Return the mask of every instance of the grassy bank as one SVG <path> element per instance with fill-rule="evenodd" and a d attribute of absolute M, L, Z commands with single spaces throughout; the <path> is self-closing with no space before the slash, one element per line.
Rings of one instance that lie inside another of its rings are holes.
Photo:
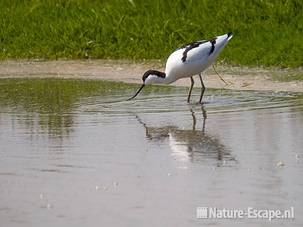
<path fill-rule="evenodd" d="M 177 47 L 184 43 L 205 38 L 210 38 L 215 35 L 233 31 L 235 35 L 233 39 L 221 55 L 220 60 L 233 64 L 297 67 L 302 66 L 303 60 L 303 23 L 303 4 L 302 0 L 276 1 L 247 0 L 243 1 L 225 0 L 180 0 L 172 1 L 150 0 L 91 0 L 87 1 L 81 0 L 44 0 L 19 1 L 15 0 L 0 0 L 0 59 L 18 58 L 39 58 L 46 59 L 69 58 L 109 58 L 144 59 L 164 59 Z"/>

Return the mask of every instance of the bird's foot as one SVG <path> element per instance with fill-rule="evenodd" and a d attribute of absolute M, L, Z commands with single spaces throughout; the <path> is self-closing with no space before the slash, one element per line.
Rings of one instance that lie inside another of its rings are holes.
<path fill-rule="evenodd" d="M 199 105 L 204 106 L 202 105 L 207 104 L 210 102 L 194 102 L 190 103 L 192 102 L 187 102 L 187 104 L 195 106 L 193 105 Z"/>
<path fill-rule="evenodd" d="M 201 105 L 208 104 L 211 102 L 204 101 L 200 101 L 202 102 L 197 102 L 197 105 Z"/>

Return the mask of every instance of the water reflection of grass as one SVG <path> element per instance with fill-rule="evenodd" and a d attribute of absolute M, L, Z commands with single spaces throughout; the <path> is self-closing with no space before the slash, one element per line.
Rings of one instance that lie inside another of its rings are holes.
<path fill-rule="evenodd" d="M 72 126 L 74 122 L 75 115 L 74 111 L 76 110 L 79 103 L 82 99 L 87 97 L 98 96 L 98 100 L 109 97 L 112 98 L 113 95 L 118 95 L 118 99 L 123 99 L 129 96 L 137 89 L 138 85 L 131 85 L 123 83 L 95 80 L 48 79 L 18 79 L 0 79 L 0 108 L 9 107 L 13 112 L 25 114 L 18 120 L 22 120 L 22 124 L 26 125 L 30 129 L 31 133 L 37 126 L 49 135 L 59 136 L 68 133 L 72 130 Z M 167 92 L 173 88 L 167 87 L 151 86 L 142 93 L 156 93 Z"/>
<path fill-rule="evenodd" d="M 74 114 L 73 113 L 75 106 L 82 98 L 97 95 L 101 97 L 112 94 L 131 88 L 131 86 L 122 83 L 118 83 L 99 81 L 73 80 L 56 79 L 0 79 L 0 108 L 7 107 L 17 112 L 27 115 L 22 117 L 23 122 L 29 129 L 34 130 L 36 124 L 38 124 L 41 129 L 51 135 L 59 135 L 70 132 L 73 122 Z"/>
<path fill-rule="evenodd" d="M 81 97 L 85 97 L 95 95 L 104 95 L 113 93 L 118 90 L 122 90 L 130 87 L 130 86 L 122 83 L 118 83 L 99 81 L 73 80 L 59 79 L 2 79 L 0 82 L 0 101 L 1 105 L 7 105 L 15 107 L 20 107 L 29 112 L 36 111 L 42 113 L 44 112 L 49 113 L 61 113 L 70 111 L 74 103 L 78 101 Z"/>

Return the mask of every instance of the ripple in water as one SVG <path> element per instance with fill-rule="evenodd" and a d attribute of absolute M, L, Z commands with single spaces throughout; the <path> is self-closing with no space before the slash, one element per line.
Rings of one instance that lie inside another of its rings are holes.
<path fill-rule="evenodd" d="M 264 92 L 217 90 L 207 89 L 204 106 L 186 103 L 187 88 L 159 87 L 151 87 L 140 94 L 137 99 L 127 102 L 125 101 L 138 86 L 118 83 L 95 81 L 48 79 L 2 79 L 0 83 L 0 163 L 0 214 L 1 224 L 8 226 L 18 223 L 23 226 L 83 225 L 88 226 L 99 224 L 114 226 L 124 223 L 142 226 L 151 225 L 163 225 L 162 219 L 154 218 L 160 216 L 165 217 L 165 225 L 199 226 L 205 224 L 233 226 L 233 220 L 200 220 L 195 218 L 195 210 L 197 206 L 207 206 L 240 209 L 250 206 L 262 209 L 285 209 L 293 206 L 296 214 L 303 213 L 301 204 L 303 184 L 302 176 L 303 94 Z M 295 215 L 295 220 L 284 221 L 265 222 L 270 225 L 300 226 L 303 221 L 300 215 Z M 243 223 L 258 227 L 264 220 L 243 219 Z M 192 100 L 198 100 L 199 89 L 195 89 Z"/>

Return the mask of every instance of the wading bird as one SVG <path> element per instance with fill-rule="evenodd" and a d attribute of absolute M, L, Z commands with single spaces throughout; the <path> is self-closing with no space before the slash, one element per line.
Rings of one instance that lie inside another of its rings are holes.
<path fill-rule="evenodd" d="M 193 76 L 198 74 L 200 79 L 201 85 L 201 93 L 199 103 L 202 103 L 202 100 L 205 89 L 201 74 L 204 70 L 214 62 L 219 54 L 231 38 L 233 35 L 230 31 L 229 33 L 216 37 L 210 40 L 206 40 L 198 41 L 184 45 L 179 48 L 172 53 L 168 58 L 166 63 L 165 72 L 161 72 L 156 70 L 149 70 L 145 72 L 142 78 L 143 82 L 142 86 L 139 89 L 132 97 L 127 100 L 130 100 L 136 97 L 144 87 L 145 85 L 154 84 L 169 84 L 179 79 L 189 77 L 191 81 L 191 84 L 188 95 L 187 102 L 190 102 L 190 98 L 194 82 Z"/>

